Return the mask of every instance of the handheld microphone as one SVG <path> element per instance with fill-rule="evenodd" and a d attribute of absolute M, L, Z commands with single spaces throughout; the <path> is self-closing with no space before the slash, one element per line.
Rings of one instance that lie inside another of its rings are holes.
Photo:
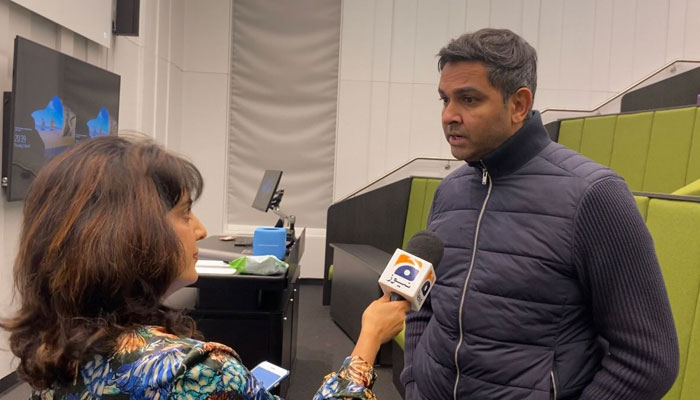
<path fill-rule="evenodd" d="M 443 255 L 444 243 L 433 233 L 425 230 L 417 233 L 407 242 L 406 250 L 397 249 L 380 277 L 378 282 L 384 294 L 389 293 L 392 301 L 399 300 L 407 300 L 411 305 L 412 310 L 419 311 L 436 280 L 433 266 L 438 265 Z"/>

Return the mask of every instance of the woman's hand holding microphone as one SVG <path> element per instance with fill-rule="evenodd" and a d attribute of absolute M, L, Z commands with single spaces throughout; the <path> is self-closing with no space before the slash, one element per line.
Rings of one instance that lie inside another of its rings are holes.
<path fill-rule="evenodd" d="M 410 304 L 406 301 L 390 301 L 389 294 L 384 296 L 372 302 L 364 311 L 362 317 L 362 328 L 356 345 L 351 356 L 357 356 L 372 365 L 381 345 L 394 338 L 403 328 L 406 314 L 410 309 Z"/>

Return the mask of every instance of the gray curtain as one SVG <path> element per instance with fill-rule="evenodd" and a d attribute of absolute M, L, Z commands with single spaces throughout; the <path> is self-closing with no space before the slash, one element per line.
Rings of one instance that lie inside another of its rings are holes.
<path fill-rule="evenodd" d="M 296 216 L 298 226 L 325 228 L 326 212 L 332 200 L 334 167 L 341 5 L 341 0 L 235 0 L 233 5 L 228 166 L 228 190 L 227 215 L 229 224 L 262 225 L 273 223 L 277 218 L 250 208 L 265 169 L 284 170 L 280 187 L 286 190 L 281 206 L 283 210 Z"/>

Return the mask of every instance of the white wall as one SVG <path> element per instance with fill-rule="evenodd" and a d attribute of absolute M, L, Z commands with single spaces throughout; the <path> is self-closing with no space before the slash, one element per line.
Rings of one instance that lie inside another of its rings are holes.
<path fill-rule="evenodd" d="M 101 46 L 50 21 L 8 0 L 0 0 L 0 91 L 10 91 L 12 87 L 12 66 L 15 36 L 19 35 L 121 75 L 120 130 L 137 131 L 154 138 L 171 149 L 180 150 L 182 145 L 184 61 L 185 0 L 150 0 L 141 2 L 140 37 L 112 37 L 111 49 Z M 0 267 L 0 313 L 5 316 L 16 306 L 11 303 L 12 281 L 12 265 L 16 252 L 18 235 L 21 224 L 21 214 L 22 202 L 6 203 L 4 196 L 0 196 L 0 258 L 5 262 Z M 0 378 L 13 371 L 13 358 L 8 349 L 5 332 L 0 329 Z M 197 207 L 207 208 L 208 204 L 201 204 Z"/>
<path fill-rule="evenodd" d="M 487 27 L 508 28 L 521 35 L 538 50 L 538 85 L 535 102 L 535 108 L 592 108 L 672 60 L 682 58 L 700 59 L 700 0 L 365 0 L 348 0 L 343 2 L 340 82 L 334 199 L 339 199 L 412 158 L 419 156 L 451 157 L 449 149 L 443 138 L 439 119 L 441 107 L 437 94 L 438 75 L 436 54 L 449 40 L 465 32 Z"/>
<path fill-rule="evenodd" d="M 34 0 L 10 0 L 35 13 L 41 15 L 62 26 L 108 48 L 111 44 L 112 7 L 113 3 L 111 0 L 66 0 L 56 1 Z"/>
<path fill-rule="evenodd" d="M 208 0 L 206 1 L 184 1 L 184 19 L 182 89 L 182 135 L 178 144 L 173 143 L 172 147 L 190 158 L 200 170 L 205 180 L 205 187 L 203 195 L 195 205 L 194 210 L 212 235 L 223 232 L 226 224 L 224 213 L 228 119 L 228 93 L 229 71 L 230 27 L 232 4 L 231 0 Z"/>

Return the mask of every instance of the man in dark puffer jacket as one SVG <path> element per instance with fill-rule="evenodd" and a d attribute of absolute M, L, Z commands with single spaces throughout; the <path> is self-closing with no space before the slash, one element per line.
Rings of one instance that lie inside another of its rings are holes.
<path fill-rule="evenodd" d="M 669 389 L 677 376 L 679 357 L 678 344 L 670 307 L 650 234 L 624 181 L 612 171 L 550 140 L 537 112 L 531 110 L 536 86 L 536 51 L 521 38 L 509 30 L 484 29 L 453 40 L 439 52 L 439 92 L 443 103 L 442 124 L 453 155 L 467 163 L 444 179 L 437 190 L 427 226 L 445 241 L 445 255 L 436 271 L 438 279 L 431 294 L 430 302 L 407 318 L 403 379 L 408 399 L 498 399 L 503 400 L 592 399 L 660 399 Z"/>

